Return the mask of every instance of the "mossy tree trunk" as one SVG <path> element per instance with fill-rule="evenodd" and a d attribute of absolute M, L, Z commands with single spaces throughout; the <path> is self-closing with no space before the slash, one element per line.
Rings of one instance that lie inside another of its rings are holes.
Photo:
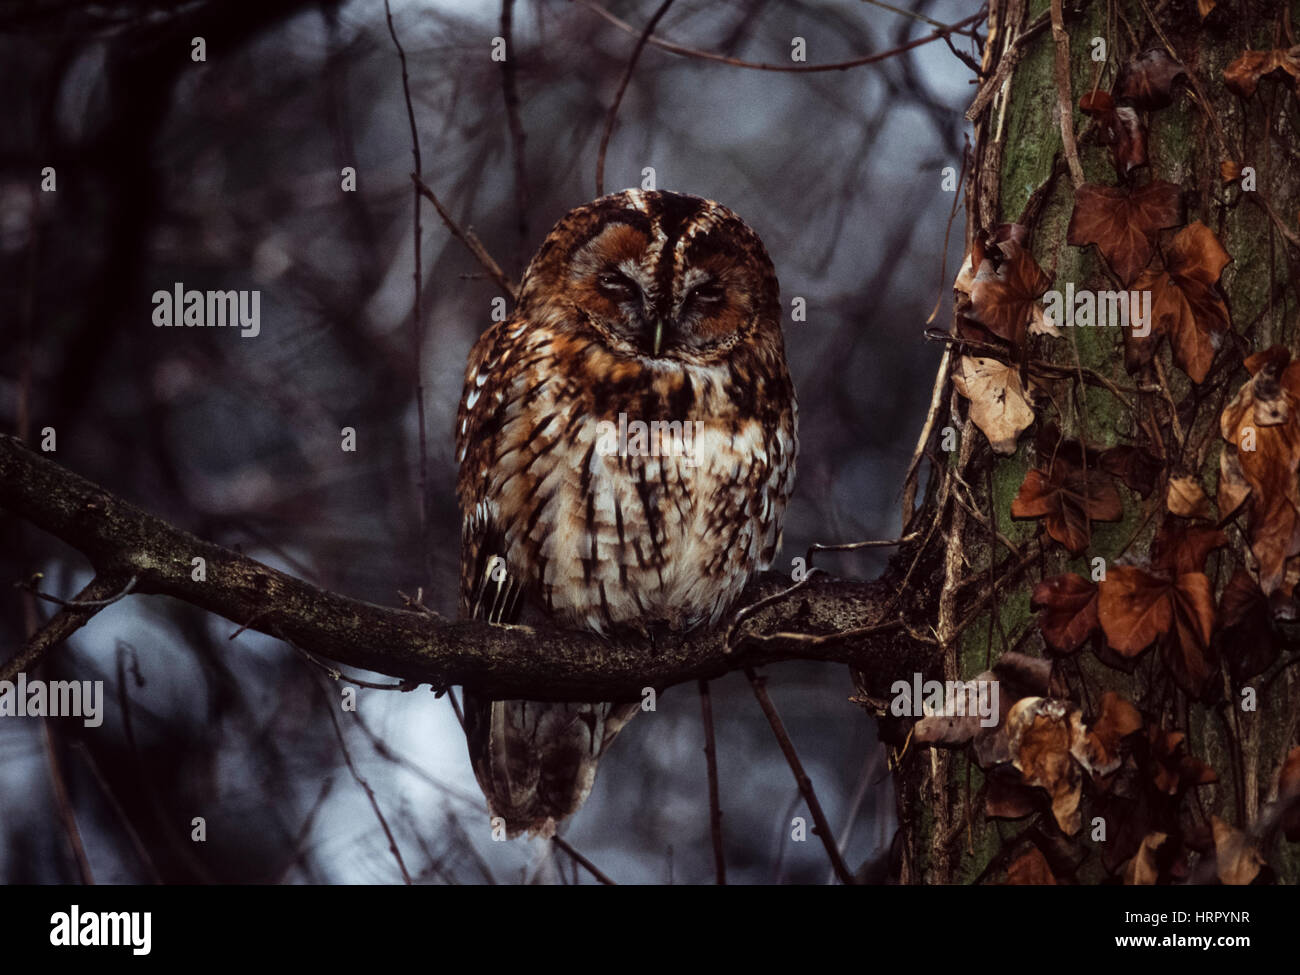
<path fill-rule="evenodd" d="M 1063 828 L 1043 787 L 1024 816 L 1006 797 L 970 744 L 937 748 L 908 739 L 912 724 L 884 718 L 885 738 L 892 740 L 901 829 L 896 868 L 902 882 L 961 883 L 1048 878 L 1024 865 L 1042 862 L 1056 883 L 1205 880 L 1228 869 L 1214 818 L 1238 830 L 1268 865 L 1255 879 L 1300 877 L 1300 845 L 1286 841 L 1276 820 L 1280 768 L 1297 741 L 1300 669 L 1291 665 L 1297 644 L 1286 620 L 1270 621 L 1275 650 L 1261 671 L 1241 666 L 1241 634 L 1225 630 L 1223 590 L 1238 566 L 1257 574 L 1246 516 L 1217 508 L 1223 409 L 1250 378 L 1245 359 L 1276 344 L 1300 357 L 1300 227 L 1300 90 L 1284 69 L 1265 76 L 1249 98 L 1229 90 L 1223 73 L 1244 51 L 1287 50 L 1300 4 L 1223 2 L 1203 13 L 1194 0 L 1091 0 L 1058 8 L 1057 28 L 1049 0 L 992 0 L 982 88 L 990 89 L 975 105 L 975 143 L 966 170 L 966 254 L 987 244 L 998 225 L 1019 224 L 1027 231 L 1027 248 L 1057 290 L 1124 288 L 1097 247 L 1068 243 L 1079 183 L 1135 189 L 1163 179 L 1181 190 L 1179 221 L 1153 236 L 1152 261 L 1169 265 L 1175 234 L 1200 220 L 1232 258 L 1217 284 L 1232 318 L 1207 375 L 1197 384 L 1175 363 L 1167 336 L 1150 362 L 1126 369 L 1122 328 L 1064 327 L 1059 336 L 1029 333 L 1021 347 L 991 336 L 969 345 L 970 332 L 953 325 L 936 413 L 922 443 L 933 465 L 922 504 L 909 524 L 921 541 L 900 554 L 899 564 L 928 579 L 937 597 L 927 624 L 937 643 L 933 678 L 971 680 L 1011 653 L 1052 661 L 1052 686 L 1041 695 L 1068 703 L 1091 729 L 1110 690 L 1140 711 L 1143 730 L 1123 737 L 1121 770 L 1105 775 L 1082 770 L 1078 829 Z M 1227 538 L 1203 567 L 1214 592 L 1215 637 L 1204 653 L 1213 671 L 1197 692 L 1170 677 L 1164 643 L 1131 655 L 1114 653 L 1100 628 L 1078 651 L 1060 654 L 1047 645 L 1030 597 L 1037 583 L 1069 572 L 1094 581 L 1098 568 L 1150 563 L 1152 539 L 1163 524 L 1170 532 L 1220 528 Z M 1115 478 L 1124 514 L 1118 521 L 1085 521 L 1090 538 L 1077 554 L 1046 534 L 1042 518 L 1012 518 L 1012 507 L 1030 471 L 1049 467 L 1045 442 L 1086 444 L 1090 458 L 1109 448 L 1136 447 L 1160 459 L 1147 497 Z M 1009 455 L 996 455 L 950 378 L 962 355 L 1000 357 L 1035 387 L 1034 420 Z M 1107 123 L 1079 111 L 1079 99 L 1092 91 L 1115 92 L 1115 104 L 1127 101 L 1146 139 L 1147 164 L 1120 173 L 1102 136 Z M 1119 95 L 1126 66 L 1150 50 L 1164 51 L 1182 72 L 1171 82 L 1167 108 Z M 1179 518 L 1166 508 L 1171 477 L 1198 480 L 1211 505 L 1203 518 Z M 1214 769 L 1215 782 L 1163 779 L 1156 799 L 1141 798 L 1154 773 L 1182 762 L 1187 755 Z M 1070 127 L 1077 143 L 1077 171 L 1065 147 L 1059 107 L 1062 71 L 1070 78 Z M 1142 862 L 1140 843 L 1153 834 L 1174 838 L 1155 854 Z M 1160 751 L 1176 732 L 1186 736 L 1173 757 Z M 1248 166 L 1254 179 L 1225 182 L 1224 162 L 1236 177 Z M 1285 600 L 1275 595 L 1273 617 L 1285 614 Z M 1257 709 L 1242 704 L 1253 687 Z"/>

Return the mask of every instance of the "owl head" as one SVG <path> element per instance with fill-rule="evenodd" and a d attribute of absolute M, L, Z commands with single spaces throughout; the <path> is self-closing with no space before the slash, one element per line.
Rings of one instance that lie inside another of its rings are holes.
<path fill-rule="evenodd" d="M 714 201 L 668 191 L 625 190 L 570 211 L 553 229 L 526 270 L 520 293 L 520 318 L 599 343 L 613 355 L 651 362 L 713 364 L 729 358 L 735 348 L 781 347 L 778 281 L 771 261 L 757 234 L 732 211 Z"/>

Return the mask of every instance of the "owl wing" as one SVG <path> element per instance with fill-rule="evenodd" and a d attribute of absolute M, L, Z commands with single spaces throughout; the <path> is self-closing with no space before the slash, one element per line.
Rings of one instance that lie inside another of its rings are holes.
<path fill-rule="evenodd" d="M 463 515 L 459 607 L 460 618 L 507 624 L 519 621 L 523 580 L 506 563 L 505 541 L 496 523 L 496 503 L 488 496 L 493 453 L 492 446 L 502 421 L 502 413 L 506 405 L 506 382 L 502 372 L 509 355 L 505 323 L 498 323 L 481 335 L 470 352 L 456 423 L 457 458 L 460 465 L 457 490 Z"/>
<path fill-rule="evenodd" d="M 491 700 L 466 689 L 463 694 L 465 727 L 471 763 L 493 815 L 503 817 L 510 837 L 527 830 L 551 836 L 557 822 L 577 811 L 590 792 L 600 756 L 637 709 L 637 705 Z M 509 395 L 513 324 L 505 321 L 487 330 L 471 349 L 456 425 L 458 459 L 461 465 L 457 489 L 463 513 L 459 611 L 461 617 L 499 624 L 517 623 L 525 612 L 527 580 L 509 563 L 506 541 L 496 523 L 496 500 L 489 495 L 496 436 L 512 403 Z"/>

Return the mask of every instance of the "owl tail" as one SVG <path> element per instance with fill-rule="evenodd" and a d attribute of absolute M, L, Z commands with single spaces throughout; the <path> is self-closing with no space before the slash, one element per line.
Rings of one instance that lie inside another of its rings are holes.
<path fill-rule="evenodd" d="M 546 837 L 553 835 L 559 821 L 575 812 L 590 793 L 599 759 L 621 729 L 637 711 L 638 704 L 570 703 L 480 699 L 467 690 L 464 696 L 464 717 L 470 757 L 478 781 L 487 799 L 492 816 L 503 818 L 510 838 L 526 831 Z"/>

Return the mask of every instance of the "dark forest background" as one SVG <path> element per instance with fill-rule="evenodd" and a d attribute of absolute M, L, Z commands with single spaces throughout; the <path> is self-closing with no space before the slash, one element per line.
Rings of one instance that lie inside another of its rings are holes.
<path fill-rule="evenodd" d="M 33 441 L 46 426 L 57 431 L 55 460 L 179 526 L 336 591 L 392 606 L 421 588 L 431 609 L 454 613 L 459 537 L 451 431 L 467 352 L 500 292 L 427 204 L 422 207 L 420 348 L 415 355 L 410 131 L 397 54 L 380 1 L 200 3 L 12 3 L 0 12 L 0 328 L 0 425 Z M 400 882 L 401 876 L 371 802 L 346 767 L 332 711 L 358 774 L 370 785 L 413 877 L 427 882 L 513 882 L 539 873 L 541 842 L 493 843 L 452 706 L 423 689 L 404 694 L 361 689 L 357 714 L 338 712 L 339 690 L 289 646 L 162 597 L 139 597 L 109 607 L 46 661 L 41 677 L 105 680 L 105 723 L 94 730 L 76 721 L 0 720 L 0 879 L 9 882 L 75 881 L 89 868 L 97 882 Z M 807 298 L 808 322 L 787 325 L 787 347 L 800 403 L 801 452 L 782 565 L 811 544 L 897 537 L 901 485 L 942 350 L 921 337 L 936 298 L 947 293 L 960 252 L 941 257 L 953 195 L 941 189 L 943 167 L 961 168 L 972 40 L 959 35 L 846 71 L 784 73 L 754 70 L 646 46 L 623 98 L 606 159 L 606 192 L 638 184 L 651 165 L 660 187 L 716 198 L 741 214 L 768 244 L 784 298 Z M 600 132 L 637 40 L 585 2 L 510 2 L 506 66 L 489 56 L 503 29 L 501 3 L 394 3 L 393 21 L 406 55 L 425 181 L 514 278 L 557 218 L 593 197 Z M 701 882 L 713 879 L 700 700 L 690 685 L 673 688 L 623 732 L 564 838 L 618 882 Z M 896 822 L 885 755 L 842 667 L 789 663 L 769 670 L 772 693 L 853 866 L 887 850 Z M 805 38 L 808 64 L 831 63 L 897 47 L 975 12 L 973 4 L 913 2 L 905 14 L 868 2 L 677 2 L 654 32 L 685 46 L 752 61 L 789 65 L 792 38 Z M 729 675 L 712 692 L 730 880 L 824 882 L 830 873 L 820 843 L 790 841 L 790 818 L 804 814 L 793 778 L 742 675 Z M 82 557 L 0 512 L 0 656 L 7 658 L 55 607 L 32 599 L 23 582 L 67 599 L 90 579 Z M 179 281 L 191 289 L 259 289 L 262 332 L 153 328 L 150 295 Z M 424 385 L 429 500 L 427 541 L 420 536 L 418 382 Z M 843 576 L 876 575 L 884 556 L 849 552 L 820 562 Z M 614 1 L 605 8 L 640 31 L 657 5 Z M 87 863 L 71 856 L 67 820 L 76 821 Z M 357 429 L 356 453 L 339 450 L 342 427 Z M 193 817 L 207 819 L 207 842 L 190 842 Z M 356 167 L 357 192 L 341 192 L 341 169 Z M 519 101 L 516 138 L 505 106 L 512 87 Z M 559 879 L 590 881 L 561 856 Z M 191 61 L 192 37 L 205 38 L 207 62 Z M 41 170 L 55 167 L 57 191 L 41 192 Z"/>

